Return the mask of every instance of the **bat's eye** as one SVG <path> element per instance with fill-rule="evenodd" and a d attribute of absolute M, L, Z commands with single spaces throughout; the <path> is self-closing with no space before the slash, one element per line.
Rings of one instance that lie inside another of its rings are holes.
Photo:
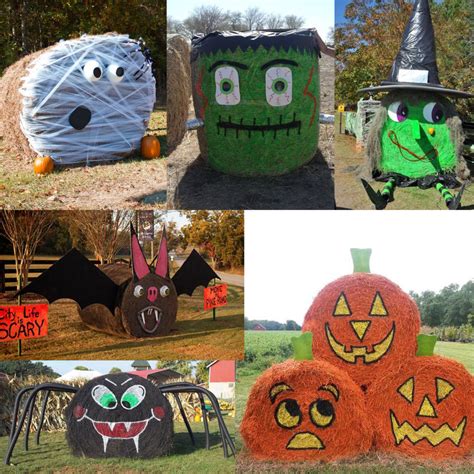
<path fill-rule="evenodd" d="M 319 399 L 312 403 L 310 407 L 310 413 L 311 419 L 316 426 L 323 427 L 329 426 L 332 422 L 334 418 L 334 409 L 330 401 L 323 399 Z"/>
<path fill-rule="evenodd" d="M 117 400 L 115 396 L 110 389 L 103 385 L 96 385 L 92 390 L 92 397 L 96 403 L 100 406 L 105 409 L 112 409 L 116 408 L 117 404 Z"/>
<path fill-rule="evenodd" d="M 134 291 L 133 293 L 136 298 L 139 298 L 143 296 L 144 294 L 144 289 L 141 285 L 137 285 L 136 287 L 135 285 Z"/>
<path fill-rule="evenodd" d="M 98 61 L 94 60 L 89 60 L 84 64 L 83 69 L 83 74 L 86 79 L 90 82 L 95 82 L 99 80 L 102 76 L 103 73 L 102 68 Z"/>
<path fill-rule="evenodd" d="M 121 82 L 124 76 L 125 72 L 124 68 L 121 66 L 116 65 L 118 64 L 112 64 L 107 67 L 107 72 L 106 72 L 108 79 L 112 82 L 117 83 Z"/>
<path fill-rule="evenodd" d="M 121 399 L 121 403 L 122 407 L 128 410 L 134 409 L 136 407 L 142 402 L 146 394 L 146 391 L 144 387 L 140 385 L 136 385 L 129 387 L 123 395 Z"/>
<path fill-rule="evenodd" d="M 160 288 L 160 294 L 162 297 L 166 297 L 170 294 L 170 290 L 168 286 L 164 285 Z"/>

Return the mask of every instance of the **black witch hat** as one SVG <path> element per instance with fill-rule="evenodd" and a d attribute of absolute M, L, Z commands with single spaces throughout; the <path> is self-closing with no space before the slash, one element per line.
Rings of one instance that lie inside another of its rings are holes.
<path fill-rule="evenodd" d="M 375 92 L 405 89 L 435 92 L 445 95 L 450 95 L 460 97 L 472 97 L 472 94 L 443 87 L 439 82 L 434 33 L 428 0 L 415 0 L 412 13 L 404 32 L 401 45 L 387 81 L 382 81 L 380 85 L 362 89 L 358 92 Z"/>

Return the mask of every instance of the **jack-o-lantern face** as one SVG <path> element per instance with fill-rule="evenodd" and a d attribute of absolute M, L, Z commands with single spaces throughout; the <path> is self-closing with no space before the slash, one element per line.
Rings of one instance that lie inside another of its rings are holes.
<path fill-rule="evenodd" d="M 349 456 L 369 450 L 371 442 L 371 430 L 366 411 L 362 392 L 346 373 L 323 361 L 287 361 L 281 364 L 274 365 L 258 378 L 251 391 L 241 428 L 241 433 L 253 457 L 261 459 L 298 460 L 330 460 Z"/>
<path fill-rule="evenodd" d="M 468 454 L 474 447 L 474 440 L 472 396 L 474 385 L 474 379 L 460 363 L 441 357 L 416 357 L 398 372 L 382 378 L 371 387 L 367 395 L 376 430 L 376 444 L 380 449 L 398 452 L 412 456 L 436 458 L 446 458 Z"/>
<path fill-rule="evenodd" d="M 420 323 L 419 311 L 414 301 L 395 284 L 383 276 L 359 272 L 338 279 L 326 286 L 318 295 L 306 314 L 302 331 L 310 331 L 313 335 L 313 352 L 315 357 L 324 359 L 346 370 L 358 384 L 368 386 L 377 375 L 398 365 L 408 357 L 416 356 L 416 337 L 419 331 Z"/>

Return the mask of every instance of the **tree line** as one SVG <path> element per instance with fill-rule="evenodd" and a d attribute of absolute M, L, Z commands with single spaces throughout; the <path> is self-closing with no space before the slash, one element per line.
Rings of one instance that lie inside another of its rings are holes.
<path fill-rule="evenodd" d="M 275 331 L 285 330 L 290 331 L 297 331 L 301 330 L 301 326 L 293 320 L 288 320 L 284 323 L 280 323 L 276 321 L 268 320 L 250 320 L 247 318 L 244 319 L 244 330 L 253 330 L 256 325 L 262 325 L 266 330 Z"/>

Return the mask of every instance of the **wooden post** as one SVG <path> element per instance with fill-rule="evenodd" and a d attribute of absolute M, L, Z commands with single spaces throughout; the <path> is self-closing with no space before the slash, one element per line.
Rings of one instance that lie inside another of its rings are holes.
<path fill-rule="evenodd" d="M 19 338 L 17 342 L 18 352 L 18 356 L 21 356 L 22 354 L 22 340 L 20 339 Z M 22 280 L 21 271 L 18 275 L 18 290 L 19 292 L 22 288 Z M 21 305 L 22 303 L 22 296 L 20 293 L 18 296 L 18 305 Z"/>
<path fill-rule="evenodd" d="M 216 309 L 214 306 L 213 311 L 213 319 L 215 322 L 216 318 Z M 214 287 L 216 282 L 216 281 L 214 278 L 213 285 Z"/>

